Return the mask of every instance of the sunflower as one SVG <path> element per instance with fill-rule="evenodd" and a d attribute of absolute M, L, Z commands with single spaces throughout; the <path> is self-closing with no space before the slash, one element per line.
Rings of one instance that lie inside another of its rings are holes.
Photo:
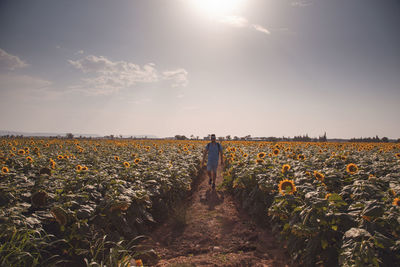
<path fill-rule="evenodd" d="M 25 154 L 25 150 L 21 149 L 19 150 L 18 151 L 19 156 L 20 155 L 24 155 Z"/>
<path fill-rule="evenodd" d="M 394 199 L 392 204 L 396 206 L 400 206 L 400 198 L 396 198 Z"/>
<path fill-rule="evenodd" d="M 82 166 L 78 164 L 76 167 L 77 172 L 78 171 L 81 171 L 82 170 Z"/>
<path fill-rule="evenodd" d="M 68 220 L 68 216 L 64 209 L 63 209 L 59 207 L 55 207 L 51 209 L 51 213 L 52 215 L 55 219 L 60 225 L 64 225 L 67 224 Z"/>
<path fill-rule="evenodd" d="M 248 156 L 247 152 L 246 154 L 245 152 L 242 156 L 245 158 L 249 157 Z"/>
<path fill-rule="evenodd" d="M 268 157 L 272 157 L 272 153 L 270 153 L 269 152 Z"/>
<path fill-rule="evenodd" d="M 5 167 L 2 167 L 1 171 L 3 174 L 7 174 L 9 171 L 8 167 L 4 166 Z"/>
<path fill-rule="evenodd" d="M 287 164 L 284 164 L 282 167 L 282 173 L 284 174 L 288 171 L 290 170 L 291 166 Z"/>
<path fill-rule="evenodd" d="M 56 165 L 56 162 L 54 160 L 50 160 L 50 162 L 51 168 L 55 169 Z"/>
<path fill-rule="evenodd" d="M 12 147 L 12 151 L 16 151 L 17 150 L 16 147 Z"/>
<path fill-rule="evenodd" d="M 265 152 L 261 152 L 257 154 L 257 158 L 262 159 L 266 156 L 266 153 Z"/>
<path fill-rule="evenodd" d="M 33 161 L 33 159 L 29 156 L 25 158 L 27 159 L 27 160 L 32 163 Z"/>
<path fill-rule="evenodd" d="M 396 153 L 395 155 L 399 160 L 400 158 L 400 153 Z"/>
<path fill-rule="evenodd" d="M 310 176 L 311 176 L 311 174 L 308 170 L 307 172 L 306 170 L 305 175 Z"/>
<path fill-rule="evenodd" d="M 120 160 L 119 156 L 114 156 L 114 158 L 117 162 L 118 161 Z"/>
<path fill-rule="evenodd" d="M 358 166 L 353 163 L 351 163 L 346 166 L 346 171 L 350 174 L 356 174 L 358 171 Z"/>
<path fill-rule="evenodd" d="M 317 171 L 314 171 L 314 175 L 317 180 L 319 181 L 323 181 L 325 177 L 324 174 L 321 173 Z"/>
<path fill-rule="evenodd" d="M 88 167 L 86 166 L 82 166 L 81 170 L 83 171 L 87 171 L 88 169 Z"/>
<path fill-rule="evenodd" d="M 260 164 L 264 162 L 264 160 L 260 158 L 257 158 L 256 163 Z"/>
<path fill-rule="evenodd" d="M 325 196 L 325 200 L 326 198 L 328 200 L 331 195 L 331 193 L 327 193 Z"/>
<path fill-rule="evenodd" d="M 141 160 L 138 158 L 137 157 L 134 161 L 135 164 L 138 164 Z"/>
<path fill-rule="evenodd" d="M 135 262 L 136 266 L 143 267 L 144 266 L 142 260 L 140 259 L 139 259 L 135 260 Z"/>
<path fill-rule="evenodd" d="M 57 158 L 58 160 L 62 160 L 64 157 L 62 155 L 58 155 Z"/>
<path fill-rule="evenodd" d="M 289 194 L 294 194 L 292 193 L 296 192 L 296 188 L 293 181 L 285 179 L 280 182 L 278 186 L 279 190 L 279 191 L 282 195 Z"/>
<path fill-rule="evenodd" d="M 279 154 L 280 152 L 281 151 L 277 148 L 273 150 L 273 153 L 275 156 Z"/>
<path fill-rule="evenodd" d="M 125 162 L 123 163 L 126 168 L 129 168 L 130 167 L 130 163 L 129 162 Z"/>
<path fill-rule="evenodd" d="M 306 155 L 300 154 L 297 156 L 298 161 L 299 160 L 305 160 L 306 157 L 304 156 Z"/>

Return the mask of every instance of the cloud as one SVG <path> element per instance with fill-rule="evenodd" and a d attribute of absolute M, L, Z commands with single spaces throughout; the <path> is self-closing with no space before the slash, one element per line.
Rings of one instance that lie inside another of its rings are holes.
<path fill-rule="evenodd" d="M 228 25 L 236 27 L 244 27 L 248 26 L 248 21 L 244 17 L 232 16 L 227 16 L 223 18 L 219 21 L 222 23 L 228 24 Z"/>
<path fill-rule="evenodd" d="M 77 85 L 70 88 L 74 90 L 86 91 L 90 94 L 111 94 L 123 88 L 129 88 L 134 86 L 139 83 L 153 83 L 158 82 L 161 80 L 172 80 L 172 87 L 181 86 L 186 86 L 188 82 L 187 77 L 187 71 L 181 68 L 180 69 L 163 71 L 161 77 L 154 63 L 149 63 L 142 66 L 126 61 L 112 61 L 103 56 L 89 55 L 78 60 L 68 60 L 69 63 L 77 69 L 90 76 L 82 79 L 83 85 Z"/>
<path fill-rule="evenodd" d="M 12 55 L 0 48 L 0 70 L 11 70 L 11 71 L 16 69 L 21 68 L 28 66 L 25 62 L 21 60 L 18 56 Z"/>
<path fill-rule="evenodd" d="M 247 19 L 243 17 L 233 16 L 227 16 L 222 19 L 218 21 L 220 22 L 234 27 L 241 28 L 246 28 L 244 27 L 250 28 L 262 33 L 270 35 L 272 33 L 266 28 L 258 24 L 250 24 Z"/>
<path fill-rule="evenodd" d="M 0 86 L 1 88 L 17 90 L 20 89 L 26 89 L 28 88 L 32 90 L 43 89 L 49 87 L 52 83 L 49 81 L 39 78 L 27 75 L 26 75 L 1 74 L 3 75 L 0 75 Z"/>
<path fill-rule="evenodd" d="M 188 73 L 186 70 L 182 69 L 176 69 L 178 70 L 168 71 L 164 71 L 162 74 L 162 78 L 165 80 L 173 80 L 172 87 L 176 87 L 180 86 L 184 87 L 188 85 L 188 79 L 187 77 Z"/>
<path fill-rule="evenodd" d="M 270 31 L 265 28 L 262 26 L 257 24 L 253 24 L 252 26 L 255 30 L 266 34 L 270 34 Z"/>
<path fill-rule="evenodd" d="M 295 1 L 291 2 L 291 6 L 296 7 L 306 7 L 311 5 L 315 3 L 311 0 L 297 0 L 299 1 Z"/>

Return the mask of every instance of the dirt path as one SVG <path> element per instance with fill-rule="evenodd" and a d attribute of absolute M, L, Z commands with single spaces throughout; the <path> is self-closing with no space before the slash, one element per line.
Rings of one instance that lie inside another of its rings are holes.
<path fill-rule="evenodd" d="M 208 182 L 208 175 L 203 171 L 196 191 L 194 192 L 186 210 L 186 226 L 177 226 L 177 218 L 171 218 L 152 233 L 151 238 L 146 243 L 156 251 L 160 258 L 155 266 L 287 266 L 284 250 L 282 250 L 269 231 L 263 230 L 256 226 L 244 212 L 237 208 L 232 197 L 228 194 L 218 190 L 212 190 Z M 218 169 L 217 186 L 222 182 L 222 170 Z"/>

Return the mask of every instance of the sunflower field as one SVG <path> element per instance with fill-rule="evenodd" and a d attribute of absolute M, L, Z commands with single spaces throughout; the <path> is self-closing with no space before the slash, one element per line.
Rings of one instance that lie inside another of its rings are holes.
<path fill-rule="evenodd" d="M 55 139 L 6 139 L 2 138 L 0 147 L 0 266 L 35 266 L 39 265 L 76 266 L 128 266 L 134 262 L 138 265 L 142 264 L 136 248 L 141 235 L 157 222 L 168 216 L 172 207 L 190 193 L 193 179 L 198 174 L 203 143 L 187 141 L 147 140 L 77 140 Z"/>
<path fill-rule="evenodd" d="M 400 148 L 399 144 L 339 143 L 318 143 L 284 142 L 280 143 L 240 142 L 228 142 L 223 145 L 226 160 L 223 187 L 232 193 L 245 209 L 252 215 L 271 227 L 286 245 L 292 261 L 304 266 L 400 266 Z"/>

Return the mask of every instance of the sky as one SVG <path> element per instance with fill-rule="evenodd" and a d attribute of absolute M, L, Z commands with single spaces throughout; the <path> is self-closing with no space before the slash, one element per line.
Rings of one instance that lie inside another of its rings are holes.
<path fill-rule="evenodd" d="M 312 137 L 327 134 L 328 138 L 345 138 L 374 136 L 400 138 L 400 0 L 117 0 L 113 1 L 101 0 L 0 0 L 0 130 L 32 132 L 47 132 L 110 135 L 152 135 L 166 137 L 178 134 L 204 136 L 214 132 L 217 136 L 291 136 L 307 134 Z"/>

